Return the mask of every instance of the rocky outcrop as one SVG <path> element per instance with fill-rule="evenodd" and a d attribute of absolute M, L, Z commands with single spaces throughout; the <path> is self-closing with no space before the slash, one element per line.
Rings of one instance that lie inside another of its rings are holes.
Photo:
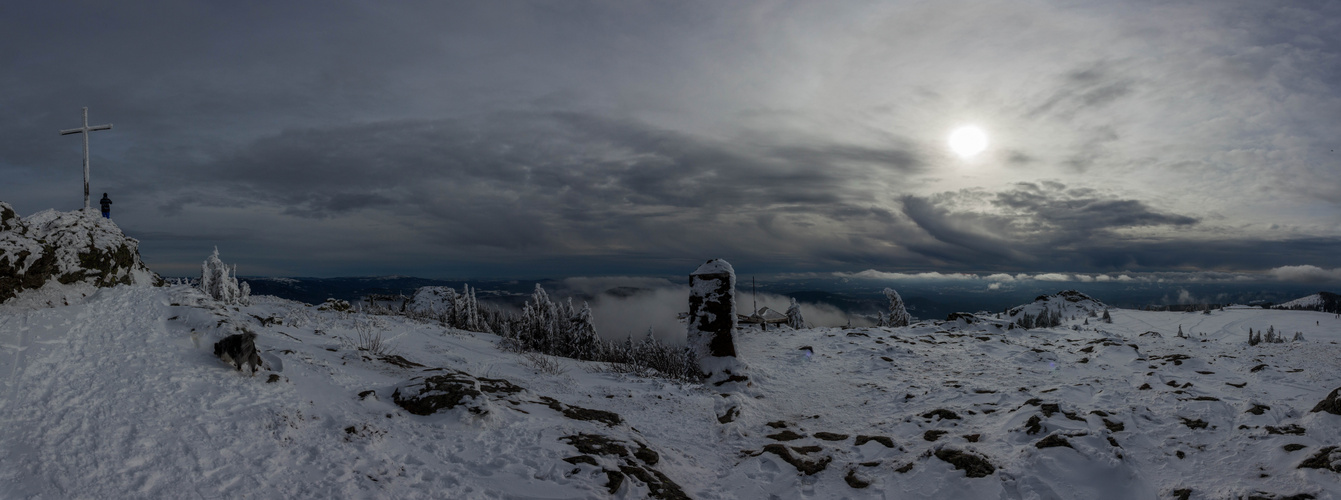
<path fill-rule="evenodd" d="M 1107 305 L 1083 293 L 1073 290 L 1067 290 L 1055 294 L 1038 296 L 1033 303 L 1017 306 L 1007 311 L 1007 320 L 1017 327 L 1028 329 L 1037 328 L 1049 328 L 1059 326 L 1065 319 L 1084 317 L 1098 318 L 1100 312 L 1107 312 Z"/>
<path fill-rule="evenodd" d="M 86 283 L 103 288 L 120 284 L 161 285 L 161 279 L 144 265 L 138 253 L 138 241 L 125 235 L 116 224 L 93 210 L 62 212 L 48 210 L 20 219 L 10 205 L 0 201 L 0 302 L 10 299 L 23 290 L 40 288 L 53 280 L 61 284 Z"/>

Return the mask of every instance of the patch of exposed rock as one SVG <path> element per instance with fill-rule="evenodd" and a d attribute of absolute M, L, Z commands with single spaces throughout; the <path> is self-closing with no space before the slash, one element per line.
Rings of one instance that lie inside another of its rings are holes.
<path fill-rule="evenodd" d="M 674 500 L 689 498 L 680 486 L 654 467 L 659 461 L 659 455 L 644 444 L 636 441 L 631 442 L 617 439 L 602 435 L 580 433 L 563 437 L 559 439 L 575 448 L 583 455 L 565 458 L 566 462 L 576 465 L 582 463 L 602 468 L 607 478 L 606 489 L 611 494 L 617 494 L 627 477 L 634 478 L 648 488 L 647 497 L 652 498 Z M 612 468 L 608 468 L 601 464 L 602 461 L 613 461 Z M 606 457 L 598 461 L 595 456 Z M 635 444 L 638 449 L 631 451 Z"/>
<path fill-rule="evenodd" d="M 762 450 L 755 452 L 746 452 L 747 455 L 756 456 L 766 452 L 775 454 L 784 461 L 796 468 L 798 472 L 807 475 L 813 475 L 827 468 L 832 459 L 830 456 L 825 456 L 814 459 L 793 455 L 789 449 L 785 446 L 780 444 L 771 444 L 764 446 Z"/>
<path fill-rule="evenodd" d="M 937 458 L 951 464 L 956 470 L 964 470 L 967 477 L 972 478 L 985 477 L 994 473 L 996 468 L 984 457 L 971 452 L 964 451 L 947 448 L 943 448 L 934 452 L 934 454 Z"/>
<path fill-rule="evenodd" d="M 488 413 L 488 401 L 484 398 L 479 382 L 472 377 L 462 372 L 452 372 L 434 376 L 412 379 L 407 385 L 396 388 L 392 395 L 394 403 L 413 414 L 424 416 L 451 409 L 464 405 L 471 414 L 482 415 Z"/>
<path fill-rule="evenodd" d="M 1304 468 L 1325 469 L 1334 472 L 1341 472 L 1341 461 L 1337 455 L 1341 455 L 1341 453 L 1334 453 L 1338 447 L 1336 446 L 1329 446 L 1321 449 L 1309 458 L 1301 463 L 1297 468 Z"/>

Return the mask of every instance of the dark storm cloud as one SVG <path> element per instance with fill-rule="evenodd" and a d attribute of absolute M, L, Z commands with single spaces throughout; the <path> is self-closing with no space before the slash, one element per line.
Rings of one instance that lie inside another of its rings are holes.
<path fill-rule="evenodd" d="M 935 239 L 938 244 L 911 246 L 913 250 L 928 256 L 964 263 L 989 259 L 1006 259 L 1021 265 L 1076 260 L 1087 269 L 1096 267 L 1121 269 L 1123 265 L 1133 266 L 1184 265 L 1189 263 L 1166 261 L 1157 264 L 1143 253 L 1160 251 L 1162 245 L 1127 241 L 1117 230 L 1160 226 L 1183 227 L 1197 224 L 1197 218 L 1156 211 L 1140 200 L 1123 199 L 1090 188 L 1070 188 L 1053 180 L 1037 183 L 1020 183 L 1003 192 L 963 191 L 926 197 L 904 196 L 903 213 Z M 1069 259 L 1072 255 L 1085 257 Z"/>
<path fill-rule="evenodd" d="M 1121 198 L 1090 188 L 1070 188 L 1058 182 L 1021 183 L 1009 190 L 996 193 L 965 191 L 924 197 L 908 196 L 903 199 L 904 213 L 924 231 L 935 238 L 935 242 L 908 244 L 909 249 L 931 258 L 962 265 L 996 261 L 994 269 L 1011 270 L 1039 269 L 1083 271 L 1117 271 L 1138 269 L 1221 269 L 1262 271 L 1285 266 L 1308 265 L 1331 265 L 1341 250 L 1341 237 L 1299 237 L 1275 239 L 1239 238 L 1180 238 L 1180 231 L 1200 224 L 1197 218 L 1155 210 L 1142 201 Z M 1124 235 L 1123 230 L 1144 228 L 1157 231 L 1140 236 Z"/>
<path fill-rule="evenodd" d="M 285 214 L 326 219 L 353 211 L 370 211 L 393 225 L 411 221 L 440 241 L 512 250 L 546 248 L 556 252 L 577 251 L 589 246 L 615 245 L 629 251 L 699 246 L 692 239 L 713 240 L 715 232 L 736 232 L 729 247 L 742 248 L 793 238 L 796 231 L 812 225 L 889 221 L 890 211 L 864 204 L 879 196 L 861 184 L 875 172 L 904 177 L 925 168 L 916 152 L 845 144 L 778 144 L 725 141 L 657 128 L 632 120 L 571 112 L 498 114 L 477 120 L 397 121 L 345 127 L 288 131 L 255 141 L 246 148 L 193 169 L 208 177 L 190 184 L 212 186 L 213 195 L 202 192 L 179 193 L 173 184 L 160 185 L 163 210 L 175 212 L 193 204 L 218 205 L 220 189 L 232 203 L 272 205 Z M 165 169 L 159 175 L 172 176 L 175 170 Z"/>
<path fill-rule="evenodd" d="M 1016 222 L 1008 217 L 998 215 L 968 212 L 953 213 L 948 209 L 937 205 L 937 200 L 906 195 L 903 199 L 903 213 L 936 240 L 937 245 L 913 245 L 909 247 L 914 251 L 934 258 L 946 258 L 959 263 L 966 263 L 986 258 L 1009 258 L 1017 260 L 1027 257 L 1011 248 L 1011 240 L 1004 234 L 1010 232 L 1010 226 Z"/>
<path fill-rule="evenodd" d="M 995 206 L 1019 215 L 1014 222 L 1025 234 L 1048 234 L 1050 240 L 1063 242 L 1088 239 L 1097 232 L 1132 227 L 1169 225 L 1176 226 L 1188 226 L 1198 222 L 1197 218 L 1155 212 L 1142 201 L 1117 198 L 1089 188 L 1068 189 L 1065 185 L 1056 182 L 1020 183 L 1013 189 L 998 193 L 989 201 Z"/>

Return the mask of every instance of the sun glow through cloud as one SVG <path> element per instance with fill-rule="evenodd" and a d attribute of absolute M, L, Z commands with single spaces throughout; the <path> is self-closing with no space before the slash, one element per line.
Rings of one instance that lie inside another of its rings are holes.
<path fill-rule="evenodd" d="M 948 143 L 951 150 L 960 157 L 966 159 L 970 158 L 980 153 L 986 149 L 988 143 L 988 139 L 986 134 L 980 127 L 970 125 L 960 127 L 954 130 L 950 135 L 948 139 Z"/>

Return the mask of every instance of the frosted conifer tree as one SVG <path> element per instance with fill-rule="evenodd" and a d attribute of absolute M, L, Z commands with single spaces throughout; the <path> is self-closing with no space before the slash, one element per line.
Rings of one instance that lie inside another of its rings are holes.
<path fill-rule="evenodd" d="M 573 305 L 571 297 L 566 300 L 566 305 L 561 312 L 563 317 L 571 318 L 576 317 L 578 313 L 576 309 Z"/>
<path fill-rule="evenodd" d="M 788 326 L 794 329 L 801 329 L 805 328 L 805 322 L 799 305 L 795 298 L 792 298 L 790 305 L 786 312 Z"/>
<path fill-rule="evenodd" d="M 904 303 L 899 294 L 894 290 L 890 288 L 885 288 L 884 293 L 889 301 L 889 311 L 890 315 L 886 322 L 886 326 L 895 327 L 899 327 L 908 326 L 911 322 L 911 317 L 906 310 Z"/>
<path fill-rule="evenodd" d="M 225 304 L 234 305 L 249 305 L 250 287 L 243 282 L 240 287 L 236 277 L 236 268 L 234 267 L 231 274 L 228 266 L 221 261 L 217 247 L 215 247 L 214 252 L 202 263 L 202 272 L 199 285 L 201 290 L 215 300 Z"/>
<path fill-rule="evenodd" d="M 1112 323 L 1112 318 L 1107 308 L 1106 307 L 1101 318 L 1103 322 L 1108 323 Z"/>
<path fill-rule="evenodd" d="M 454 302 L 452 323 L 455 328 L 465 329 L 469 329 L 470 319 L 470 295 L 471 291 L 468 284 L 463 284 L 463 289 L 460 296 L 456 296 Z"/>
<path fill-rule="evenodd" d="M 569 337 L 570 345 L 569 349 L 571 356 L 576 359 L 589 360 L 600 359 L 602 343 L 597 334 L 592 317 L 591 309 L 585 301 L 583 306 L 572 320 L 572 331 Z"/>
<path fill-rule="evenodd" d="M 556 337 L 558 333 L 559 307 L 551 301 L 547 294 L 539 284 L 537 284 L 530 301 L 524 306 L 523 324 L 519 335 L 527 346 L 538 351 L 549 353 L 554 352 Z"/>
<path fill-rule="evenodd" d="M 470 331 L 482 331 L 480 318 L 476 296 L 476 289 L 467 289 L 465 315 L 466 329 Z"/>
<path fill-rule="evenodd" d="M 471 331 L 486 333 L 493 333 L 488 322 L 485 319 L 485 315 L 480 312 L 477 296 L 477 289 L 471 289 L 469 295 L 468 315 L 470 324 L 468 328 Z"/>
<path fill-rule="evenodd" d="M 443 294 L 442 307 L 442 311 L 437 311 L 442 321 L 450 327 L 457 328 L 459 326 L 456 320 L 457 316 L 457 311 L 462 303 L 461 299 L 455 290 L 448 287 L 444 287 Z"/>

